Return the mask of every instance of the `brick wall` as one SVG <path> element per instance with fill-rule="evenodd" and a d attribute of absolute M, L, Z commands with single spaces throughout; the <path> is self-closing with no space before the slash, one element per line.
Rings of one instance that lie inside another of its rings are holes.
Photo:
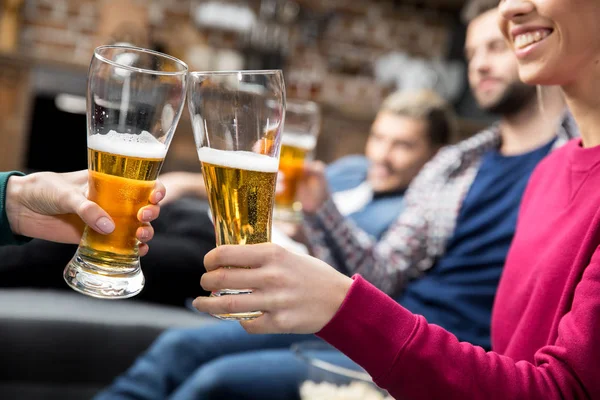
<path fill-rule="evenodd" d="M 319 0 L 296 0 L 301 6 L 304 14 L 318 20 L 327 14 L 332 15 L 313 41 L 307 40 L 307 27 L 300 24 L 270 23 L 270 29 L 276 29 L 276 37 L 285 39 L 281 45 L 286 55 L 285 73 L 288 96 L 314 100 L 324 105 L 324 134 L 334 138 L 345 137 L 344 148 L 339 148 L 339 141 L 322 139 L 317 153 L 328 162 L 349 152 L 362 151 L 370 120 L 391 88 L 378 84 L 373 77 L 373 62 L 380 56 L 391 51 L 403 51 L 415 56 L 430 58 L 444 56 L 449 45 L 450 22 L 447 13 L 407 4 L 404 8 L 395 7 L 391 1 Z M 194 26 L 189 13 L 194 6 L 210 0 L 24 0 L 20 46 L 22 52 L 43 59 L 52 59 L 87 67 L 95 46 L 114 40 L 130 41 L 143 47 L 158 42 L 165 51 L 190 63 L 187 59 L 189 49 L 198 46 L 217 51 L 224 48 L 239 54 L 248 50 L 248 39 L 236 33 Z M 261 0 L 250 0 L 245 2 L 258 14 Z M 455 0 L 445 0 L 449 5 Z M 300 20 L 306 25 L 306 18 Z"/>

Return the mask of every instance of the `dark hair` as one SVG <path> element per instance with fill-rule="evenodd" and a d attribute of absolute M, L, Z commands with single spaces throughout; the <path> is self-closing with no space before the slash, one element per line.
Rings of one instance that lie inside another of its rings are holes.
<path fill-rule="evenodd" d="M 417 119 L 421 119 L 427 122 L 429 140 L 431 145 L 436 147 L 448 145 L 456 141 L 457 137 L 457 119 L 452 106 L 433 90 L 417 90 L 413 91 L 400 91 L 393 93 L 386 98 L 383 103 L 380 111 L 389 112 L 393 114 Z"/>
<path fill-rule="evenodd" d="M 498 7 L 499 0 L 469 0 L 462 9 L 461 16 L 463 23 L 467 24 L 469 23 L 481 15 L 489 11 Z"/>

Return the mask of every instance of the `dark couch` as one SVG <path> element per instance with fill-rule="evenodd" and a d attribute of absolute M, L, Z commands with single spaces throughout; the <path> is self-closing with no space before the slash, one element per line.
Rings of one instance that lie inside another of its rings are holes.
<path fill-rule="evenodd" d="M 17 400 L 70 400 L 89 399 L 128 367 L 141 352 L 145 350 L 164 329 L 171 327 L 192 327 L 216 322 L 214 318 L 180 307 L 163 306 L 145 303 L 138 300 L 99 300 L 68 291 L 9 289 L 0 289 L 0 400 Z"/>

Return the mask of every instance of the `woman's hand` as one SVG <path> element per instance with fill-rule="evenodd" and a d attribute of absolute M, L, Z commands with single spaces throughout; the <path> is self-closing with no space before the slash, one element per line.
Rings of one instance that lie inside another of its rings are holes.
<path fill-rule="evenodd" d="M 15 234 L 57 242 L 78 244 L 86 224 L 99 233 L 108 234 L 115 230 L 114 222 L 106 212 L 97 204 L 87 199 L 88 170 L 69 173 L 61 173 L 41 172 L 22 177 L 18 176 L 9 177 L 6 194 L 6 211 L 11 228 Z M 150 222 L 158 218 L 160 211 L 159 203 L 165 196 L 165 187 L 158 181 L 149 199 L 151 204 L 140 209 L 138 213 L 138 218 L 143 225 L 137 230 L 136 235 L 141 242 L 140 249 L 140 255 L 145 255 L 148 251 L 148 247 L 145 243 L 152 239 L 154 232 Z"/>
<path fill-rule="evenodd" d="M 332 319 L 342 303 L 352 283 L 352 279 L 340 273 L 325 263 L 315 258 L 290 252 L 277 245 L 266 243 L 255 245 L 232 245 L 220 246 L 207 254 L 204 261 L 207 272 L 201 277 L 201 285 L 205 290 L 214 291 L 221 289 L 253 289 L 251 294 L 229 295 L 218 297 L 198 297 L 193 304 L 199 310 L 213 314 L 240 313 L 260 310 L 265 314 L 254 320 L 240 322 L 249 333 L 300 333 L 305 334 L 318 332 Z M 222 268 L 228 266 L 249 268 Z"/>

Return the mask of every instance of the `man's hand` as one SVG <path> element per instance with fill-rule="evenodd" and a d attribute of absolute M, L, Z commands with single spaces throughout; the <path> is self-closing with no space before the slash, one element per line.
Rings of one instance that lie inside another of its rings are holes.
<path fill-rule="evenodd" d="M 297 199 L 301 202 L 303 212 L 307 214 L 314 214 L 320 209 L 330 196 L 328 185 L 325 175 L 325 164 L 319 161 L 314 161 L 305 163 L 304 175 L 297 187 Z"/>

